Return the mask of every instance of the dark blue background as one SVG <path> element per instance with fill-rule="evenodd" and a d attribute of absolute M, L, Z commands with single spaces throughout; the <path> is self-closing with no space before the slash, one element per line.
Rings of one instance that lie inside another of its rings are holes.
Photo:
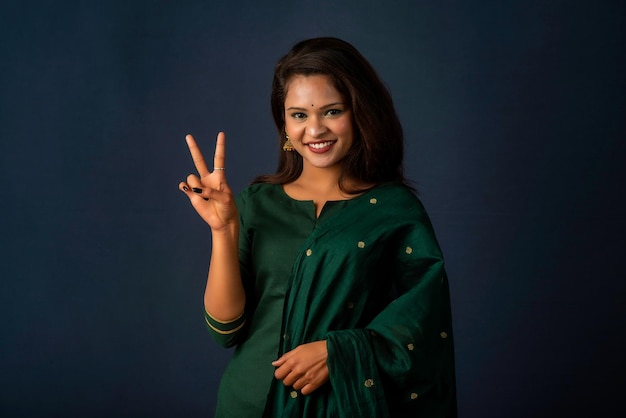
<path fill-rule="evenodd" d="M 212 416 L 218 379 L 230 354 L 213 343 L 203 327 L 202 299 L 211 235 L 176 186 L 193 169 L 183 137 L 193 132 L 210 156 L 216 132 L 227 131 L 228 177 L 234 191 L 239 192 L 255 175 L 275 170 L 274 130 L 269 109 L 269 93 L 274 63 L 296 40 L 330 34 L 350 41 L 368 57 L 389 85 L 406 132 L 406 165 L 432 218 L 446 256 L 451 285 L 456 344 L 459 412 L 461 417 L 621 416 L 624 375 L 626 208 L 624 201 L 626 111 L 625 6 L 623 1 L 270 1 L 160 1 L 8 1 L 0 6 L 0 152 L 2 188 L 0 230 L 2 236 L 0 298 L 0 415 L 4 417 L 131 417 Z"/>

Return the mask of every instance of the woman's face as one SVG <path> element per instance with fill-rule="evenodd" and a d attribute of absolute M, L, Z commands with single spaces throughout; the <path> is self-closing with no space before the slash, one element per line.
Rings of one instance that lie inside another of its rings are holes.
<path fill-rule="evenodd" d="M 354 139 L 352 115 L 349 105 L 335 88 L 329 78 L 323 75 L 314 75 L 308 76 L 296 75 L 289 80 L 284 104 L 285 112 L 285 130 L 294 148 L 303 158 L 305 167 L 309 165 L 318 168 L 330 168 L 339 165 L 352 146 Z"/>

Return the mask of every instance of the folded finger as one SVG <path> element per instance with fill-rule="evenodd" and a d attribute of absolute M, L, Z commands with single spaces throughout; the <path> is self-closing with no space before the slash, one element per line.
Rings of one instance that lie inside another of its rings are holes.
<path fill-rule="evenodd" d="M 186 194 L 189 199 L 192 199 L 194 196 L 193 188 L 187 183 L 186 182 L 183 182 L 179 183 L 179 190 Z"/>
<path fill-rule="evenodd" d="M 300 390 L 307 385 L 307 381 L 306 383 L 303 379 L 300 379 L 296 381 L 291 385 L 295 390 Z"/>
<path fill-rule="evenodd" d="M 209 198 L 204 196 L 204 190 L 201 188 L 194 187 L 190 190 L 192 190 L 192 192 L 198 195 L 204 199 L 206 201 L 210 200 L 209 199 Z"/>
<path fill-rule="evenodd" d="M 187 178 L 186 180 L 188 184 L 191 188 L 196 187 L 200 188 L 203 187 L 203 186 L 200 179 L 195 175 L 194 174 L 190 174 Z"/>
<path fill-rule="evenodd" d="M 291 372 L 283 379 L 282 380 L 282 381 L 285 386 L 292 387 L 297 381 L 298 376 L 295 373 Z"/>
<path fill-rule="evenodd" d="M 284 368 L 279 367 L 279 368 L 276 369 L 274 373 L 275 378 L 279 380 L 283 380 L 288 374 L 289 371 Z"/>
<path fill-rule="evenodd" d="M 208 187 L 203 187 L 191 187 L 191 192 L 207 200 L 211 199 L 216 201 L 217 203 L 226 204 L 224 205 L 231 203 L 232 201 L 228 192 L 223 191 Z"/>
<path fill-rule="evenodd" d="M 320 384 L 310 383 L 305 385 L 300 389 L 300 392 L 304 395 L 308 395 L 315 391 L 315 390 L 319 388 Z"/>

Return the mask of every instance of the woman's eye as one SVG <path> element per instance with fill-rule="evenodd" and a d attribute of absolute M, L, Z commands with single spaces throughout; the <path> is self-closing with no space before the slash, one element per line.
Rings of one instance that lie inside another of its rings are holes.
<path fill-rule="evenodd" d="M 338 109 L 331 109 L 326 112 L 326 114 L 329 116 L 336 116 L 342 113 L 342 110 Z"/>
<path fill-rule="evenodd" d="M 291 114 L 291 117 L 295 119 L 302 119 L 306 118 L 306 114 L 305 114 L 301 112 L 296 112 Z"/>

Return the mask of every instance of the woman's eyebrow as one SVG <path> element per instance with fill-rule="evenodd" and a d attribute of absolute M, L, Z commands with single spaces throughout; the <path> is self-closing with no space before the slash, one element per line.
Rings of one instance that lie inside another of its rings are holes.
<path fill-rule="evenodd" d="M 338 105 L 344 105 L 344 103 L 342 102 L 333 102 L 320 107 L 320 109 L 324 109 L 330 107 Z M 305 111 L 308 109 L 307 108 L 295 106 L 289 106 L 291 107 L 284 109 L 287 110 L 296 110 Z"/>

